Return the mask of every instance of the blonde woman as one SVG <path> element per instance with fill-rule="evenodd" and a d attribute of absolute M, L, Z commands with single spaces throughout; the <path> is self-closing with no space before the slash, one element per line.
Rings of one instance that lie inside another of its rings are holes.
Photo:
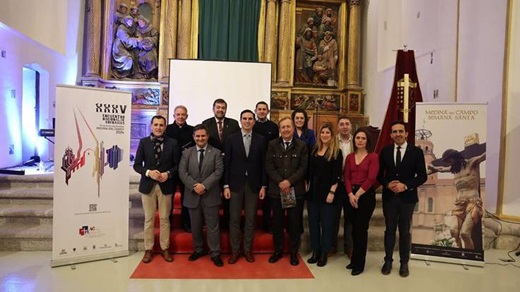
<path fill-rule="evenodd" d="M 308 216 L 311 241 L 312 255 L 307 262 L 312 264 L 316 262 L 319 267 L 325 266 L 327 262 L 327 256 L 333 245 L 335 230 L 335 221 L 337 209 L 336 204 L 340 201 L 335 195 L 336 189 L 341 181 L 343 156 L 338 146 L 338 140 L 331 124 L 326 122 L 320 128 L 318 133 L 319 137 L 310 157 L 309 178 L 310 183 L 309 190 L 307 197 Z"/>

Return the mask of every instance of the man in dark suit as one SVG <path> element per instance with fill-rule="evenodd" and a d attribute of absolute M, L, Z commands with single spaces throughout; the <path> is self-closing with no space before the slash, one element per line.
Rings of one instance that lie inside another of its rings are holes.
<path fill-rule="evenodd" d="M 179 147 L 178 146 L 179 154 L 178 152 L 179 158 L 184 150 L 195 145 L 193 138 L 193 126 L 187 124 L 188 112 L 187 108 L 182 105 L 177 105 L 174 110 L 174 122 L 167 126 L 165 134 L 169 137 L 177 140 Z M 184 185 L 177 175 L 174 181 L 177 184 L 174 189 L 176 189 L 178 185 L 181 196 L 181 223 L 184 230 L 191 233 L 191 226 L 188 209 L 183 205 L 184 195 Z M 173 212 L 170 213 L 170 223 L 173 227 Z M 172 196 L 172 211 L 174 207 L 174 196 Z"/>
<path fill-rule="evenodd" d="M 144 231 L 144 236 L 145 254 L 142 261 L 149 264 L 153 257 L 152 251 L 154 243 L 154 224 L 156 207 L 158 205 L 160 225 L 160 233 L 159 238 L 162 251 L 162 255 L 167 262 L 172 262 L 173 260 L 169 254 L 170 236 L 170 229 L 169 214 L 171 211 L 172 196 L 174 192 L 174 178 L 177 176 L 179 159 L 176 140 L 166 137 L 164 134 L 166 126 L 166 119 L 161 116 L 154 116 L 151 121 L 151 126 L 152 134 L 140 140 L 136 153 L 134 166 L 134 170 L 141 175 L 139 187 L 145 216 Z"/>
<path fill-rule="evenodd" d="M 221 201 L 221 192 L 219 182 L 223 174 L 223 163 L 220 150 L 208 145 L 208 132 L 207 127 L 201 124 L 195 126 L 193 135 L 196 146 L 189 148 L 183 152 L 179 167 L 179 175 L 185 186 L 185 196 L 184 205 L 189 208 L 191 223 L 194 252 L 189 256 L 189 261 L 194 261 L 206 254 L 204 247 L 204 242 L 203 227 L 205 222 L 207 230 L 207 243 L 210 250 L 211 261 L 218 267 L 222 267 L 223 263 L 220 254 L 219 208 Z"/>
<path fill-rule="evenodd" d="M 268 119 L 268 115 L 270 111 L 268 105 L 265 101 L 259 101 L 256 105 L 255 112 L 257 119 L 253 127 L 253 132 L 261 135 L 265 137 L 266 141 L 266 149 L 268 142 L 275 139 L 279 137 L 278 125 L 272 121 Z M 272 233 L 272 228 L 271 201 L 270 196 L 266 196 L 261 203 L 263 226 L 263 230 L 269 233 Z"/>
<path fill-rule="evenodd" d="M 225 142 L 228 136 L 233 133 L 238 132 L 240 129 L 238 122 L 234 119 L 226 117 L 227 105 L 226 100 L 219 98 L 213 102 L 213 109 L 214 117 L 208 118 L 201 123 L 207 126 L 209 138 L 208 143 L 212 146 L 220 150 L 225 155 Z M 224 213 L 221 219 L 221 228 L 227 228 L 228 226 L 230 217 L 229 208 L 229 200 L 224 199 L 222 203 L 223 211 Z M 221 187 L 223 186 L 223 182 L 221 182 Z"/>
<path fill-rule="evenodd" d="M 269 194 L 272 200 L 273 220 L 273 232 L 274 252 L 269 259 L 269 263 L 275 263 L 283 257 L 283 248 L 284 238 L 283 234 L 285 218 L 283 214 L 287 213 L 287 228 L 290 239 L 290 264 L 294 266 L 299 265 L 299 260 L 297 255 L 303 230 L 302 216 L 304 201 L 305 191 L 305 177 L 307 173 L 307 169 L 309 157 L 306 143 L 302 140 L 293 138 L 294 130 L 294 126 L 290 117 L 285 117 L 280 120 L 279 125 L 281 137 L 269 142 L 266 157 L 266 172 L 269 178 Z M 281 199 L 281 195 L 288 195 L 294 193 L 296 201 L 294 206 L 287 208 L 283 208 Z"/>
<path fill-rule="evenodd" d="M 218 149 L 224 154 L 225 148 L 225 141 L 229 135 L 240 130 L 238 122 L 234 119 L 226 117 L 227 105 L 226 100 L 219 98 L 214 101 L 213 106 L 213 110 L 214 116 L 207 119 L 202 122 L 208 128 L 209 140 L 209 144 Z"/>
<path fill-rule="evenodd" d="M 409 262 L 411 246 L 411 236 L 410 232 L 412 223 L 412 216 L 414 211 L 415 205 L 418 201 L 417 188 L 427 180 L 427 176 L 423 151 L 418 147 L 406 143 L 408 134 L 404 121 L 396 121 L 392 123 L 390 136 L 395 143 L 382 148 L 380 155 L 380 164 L 378 180 L 383 187 L 383 210 L 386 228 L 384 237 L 385 253 L 384 264 L 381 271 L 384 275 L 388 275 L 392 271 L 393 251 L 395 244 L 396 230 L 399 229 L 399 243 L 400 265 L 399 275 L 406 278 L 409 274 L 408 262 Z"/>
<path fill-rule="evenodd" d="M 240 122 L 242 127 L 241 131 L 229 135 L 227 140 L 224 161 L 224 188 L 223 193 L 225 198 L 230 200 L 230 240 L 232 252 L 228 262 L 230 264 L 235 264 L 240 256 L 240 246 L 242 234 L 240 229 L 242 209 L 244 209 L 245 222 L 243 244 L 244 254 L 246 261 L 254 263 L 255 259 L 251 252 L 257 211 L 258 198 L 264 199 L 267 186 L 267 179 L 264 165 L 265 161 L 266 143 L 264 137 L 252 131 L 255 122 L 254 113 L 250 110 L 241 111 Z"/>

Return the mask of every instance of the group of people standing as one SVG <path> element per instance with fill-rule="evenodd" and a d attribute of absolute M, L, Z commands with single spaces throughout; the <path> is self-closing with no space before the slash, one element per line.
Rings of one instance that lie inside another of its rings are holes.
<path fill-rule="evenodd" d="M 326 266 L 328 256 L 335 253 L 342 209 L 344 213 L 344 251 L 352 260 L 347 266 L 353 276 L 361 274 L 365 267 L 369 223 L 376 204 L 375 193 L 379 182 L 383 188 L 383 210 L 386 224 L 384 265 L 381 270 L 384 275 L 391 273 L 396 232 L 399 227 L 400 275 L 405 277 L 409 274 L 408 265 L 411 242 L 410 232 L 412 216 L 417 198 L 417 187 L 426 181 L 424 157 L 420 149 L 406 143 L 406 125 L 400 121 L 393 122 L 391 134 L 394 144 L 383 149 L 379 155 L 372 152 L 370 136 L 365 128 L 360 128 L 352 135 L 349 117 L 341 116 L 338 121 L 338 133 L 330 122 L 322 124 L 317 133 L 307 128 L 308 118 L 305 110 L 295 110 L 290 117 L 281 118 L 278 125 L 267 119 L 269 111 L 267 103 L 261 101 L 257 103 L 254 112 L 247 109 L 241 112 L 239 122 L 226 116 L 227 104 L 222 98 L 213 102 L 214 116 L 193 127 L 186 124 L 188 112 L 185 106 L 176 106 L 174 113 L 175 122 L 167 126 L 163 116 L 154 116 L 151 123 L 152 134 L 140 140 L 133 169 L 141 174 L 140 188 L 145 212 L 145 254 L 142 262 L 149 263 L 153 257 L 153 223 L 156 203 L 158 203 L 160 226 L 160 243 L 163 258 L 170 263 L 173 259 L 169 253 L 169 236 L 172 199 L 175 188 L 179 184 L 183 205 L 182 219 L 184 229 L 192 233 L 194 250 L 188 261 L 194 261 L 208 253 L 204 248 L 203 225 L 207 230 L 207 243 L 212 262 L 220 268 L 224 265 L 220 253 L 220 227 L 230 229 L 231 254 L 227 263 L 234 264 L 243 256 L 247 262 L 255 262 L 252 246 L 259 199 L 263 210 L 263 229 L 273 234 L 274 252 L 269 258 L 269 263 L 277 263 L 284 255 L 284 227 L 289 234 L 290 265 L 299 265 L 298 252 L 303 232 L 303 212 L 306 201 L 312 254 L 307 263 Z M 241 229 L 242 209 L 244 212 L 244 225 Z M 222 205 L 225 216 L 218 217 Z"/>

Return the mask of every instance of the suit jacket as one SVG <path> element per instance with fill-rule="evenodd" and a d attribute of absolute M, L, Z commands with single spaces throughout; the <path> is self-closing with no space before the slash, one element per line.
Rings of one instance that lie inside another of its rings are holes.
<path fill-rule="evenodd" d="M 219 181 L 223 174 L 223 165 L 222 156 L 220 150 L 208 145 L 204 154 L 204 158 L 200 173 L 198 166 L 198 151 L 196 146 L 191 147 L 182 152 L 182 157 L 179 166 L 179 176 L 185 186 L 184 206 L 191 208 L 196 208 L 203 201 L 202 206 L 218 206 L 221 202 L 221 190 L 219 185 Z M 193 189 L 196 183 L 202 183 L 206 189 L 206 193 L 201 196 L 195 193 Z"/>
<path fill-rule="evenodd" d="M 305 180 L 309 158 L 307 146 L 305 142 L 294 137 L 290 146 L 286 151 L 283 145 L 283 139 L 280 137 L 269 142 L 266 157 L 266 172 L 269 178 L 269 193 L 271 197 L 280 198 L 280 189 L 278 185 L 281 181 L 287 179 L 295 189 L 295 193 L 298 198 L 304 198 L 305 192 Z"/>
<path fill-rule="evenodd" d="M 254 192 L 259 192 L 262 186 L 267 186 L 267 176 L 265 172 L 265 161 L 266 145 L 265 138 L 259 134 L 252 132 L 251 140 L 251 144 L 248 157 L 246 155 L 243 140 L 242 131 L 230 134 L 226 142 L 224 161 L 224 185 L 229 185 L 231 192 L 242 192 L 244 188 L 244 182 L 247 181 Z M 246 176 L 246 171 L 248 175 Z"/>
<path fill-rule="evenodd" d="M 202 123 L 208 127 L 209 139 L 209 144 L 223 152 L 225 151 L 225 141 L 229 135 L 240 130 L 239 123 L 235 120 L 230 118 L 224 117 L 222 140 L 219 139 L 218 126 L 214 116 L 203 121 Z"/>
<path fill-rule="evenodd" d="M 383 148 L 379 156 L 379 167 L 378 180 L 383 187 L 383 200 L 389 199 L 396 194 L 386 187 L 392 180 L 397 180 L 403 183 L 407 186 L 407 190 L 399 194 L 403 202 L 408 203 L 414 203 L 418 201 L 417 188 L 421 185 L 426 182 L 427 178 L 426 167 L 423 151 L 418 147 L 408 144 L 398 170 L 396 167 L 394 157 L 394 143 Z"/>
<path fill-rule="evenodd" d="M 161 191 L 165 194 L 173 194 L 175 189 L 174 179 L 178 173 L 179 154 L 177 141 L 166 136 L 162 136 L 164 137 L 161 160 L 158 166 L 156 165 L 154 145 L 149 135 L 141 139 L 138 146 L 133 167 L 134 170 L 141 175 L 139 187 L 139 192 L 146 194 L 150 193 L 156 181 L 151 178 L 146 176 L 146 170 L 158 170 L 162 172 L 170 171 L 170 178 L 164 182 L 160 184 Z"/>

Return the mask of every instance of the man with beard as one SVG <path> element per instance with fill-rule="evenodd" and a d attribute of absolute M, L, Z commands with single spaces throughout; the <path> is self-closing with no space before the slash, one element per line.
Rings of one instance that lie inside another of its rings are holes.
<path fill-rule="evenodd" d="M 213 104 L 213 109 L 214 117 L 210 117 L 201 123 L 206 126 L 208 130 L 209 139 L 208 143 L 221 151 L 222 155 L 225 155 L 225 144 L 228 136 L 233 133 L 240 131 L 240 128 L 237 120 L 226 117 L 227 107 L 227 102 L 221 98 L 217 98 Z M 220 223 L 221 228 L 225 228 L 229 227 L 229 220 L 230 216 L 229 207 L 229 200 L 224 199 L 222 203 L 224 213 Z M 225 184 L 221 181 L 221 187 Z"/>

